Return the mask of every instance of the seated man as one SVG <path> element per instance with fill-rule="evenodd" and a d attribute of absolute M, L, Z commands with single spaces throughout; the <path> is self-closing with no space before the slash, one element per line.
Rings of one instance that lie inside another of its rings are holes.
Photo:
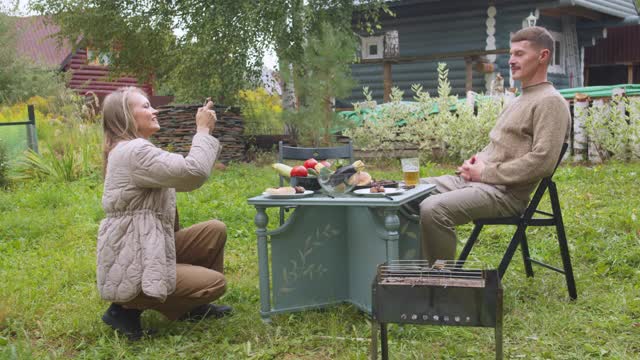
<path fill-rule="evenodd" d="M 425 199 L 420 205 L 422 244 L 422 257 L 433 263 L 436 259 L 455 260 L 456 242 L 455 226 L 481 218 L 514 216 L 521 214 L 528 204 L 530 195 L 541 179 L 552 173 L 569 130 L 570 114 L 568 104 L 547 79 L 547 68 L 552 57 L 553 39 L 548 31 L 541 27 L 529 27 L 519 31 L 511 37 L 510 56 L 509 62 L 513 79 L 521 81 L 522 94 L 504 108 L 489 136 L 489 143 L 483 150 L 464 162 L 458 169 L 456 176 L 451 175 L 422 179 L 420 181 L 437 185 L 437 193 Z"/>

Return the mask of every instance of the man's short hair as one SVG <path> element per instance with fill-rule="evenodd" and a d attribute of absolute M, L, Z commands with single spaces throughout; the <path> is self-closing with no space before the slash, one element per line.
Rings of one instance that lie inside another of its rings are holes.
<path fill-rule="evenodd" d="M 553 50 L 554 40 L 552 36 L 547 29 L 538 26 L 534 26 L 521 29 L 511 36 L 510 42 L 529 41 L 534 45 L 542 49 L 549 49 L 549 58 L 552 59 L 553 57 Z"/>

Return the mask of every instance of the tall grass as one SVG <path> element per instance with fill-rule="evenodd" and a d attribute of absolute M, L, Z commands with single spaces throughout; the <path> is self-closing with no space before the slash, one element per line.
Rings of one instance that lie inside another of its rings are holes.
<path fill-rule="evenodd" d="M 101 171 L 101 130 L 99 124 L 99 118 L 84 104 L 84 99 L 68 91 L 64 91 L 56 97 L 46 99 L 39 97 L 34 97 L 23 103 L 19 103 L 9 107 L 0 108 L 0 121 L 25 121 L 27 117 L 27 105 L 34 105 L 35 109 L 37 132 L 40 154 L 26 149 L 26 130 L 24 126 L 16 127 L 2 127 L 11 130 L 3 135 L 11 140 L 11 179 L 15 181 L 23 181 L 27 179 L 50 179 L 57 182 L 62 181 L 73 181 L 85 177 L 98 176 Z M 23 128 L 24 134 L 20 136 L 18 128 Z"/>
<path fill-rule="evenodd" d="M 208 182 L 198 191 L 177 195 L 183 227 L 216 217 L 229 226 L 225 260 L 228 292 L 219 302 L 233 305 L 237 312 L 230 318 L 192 323 L 168 322 L 155 312 L 144 312 L 143 325 L 158 328 L 159 334 L 153 338 L 132 344 L 114 334 L 99 319 L 107 304 L 99 299 L 95 284 L 95 244 L 98 225 L 103 216 L 100 200 L 102 192 L 101 177 L 85 178 L 72 182 L 34 181 L 17 184 L 9 191 L 0 192 L 0 280 L 0 358 L 41 359 L 366 359 L 368 354 L 369 323 L 366 316 L 347 304 L 323 310 L 277 315 L 269 326 L 260 321 L 256 239 L 253 219 L 256 210 L 246 203 L 246 199 L 277 183 L 277 176 L 270 167 L 247 164 L 231 164 L 226 171 L 214 173 Z M 640 163 L 611 163 L 594 167 L 561 166 L 556 175 L 578 290 L 578 301 L 569 301 L 563 277 L 536 266 L 534 278 L 526 279 L 519 255 L 515 257 L 503 281 L 505 292 L 504 346 L 506 359 L 638 359 L 640 352 L 640 210 L 640 192 L 636 191 Z M 392 326 L 389 332 L 391 359 L 494 359 L 494 342 L 492 329 L 425 326 Z M 492 227 L 482 233 L 473 257 L 496 267 L 514 229 L 510 227 Z M 533 229 L 528 234 L 532 256 L 555 264 L 561 263 L 552 229 Z M 370 168 L 376 179 L 400 179 L 401 173 L 398 166 L 391 169 Z M 422 176 L 450 173 L 453 168 L 431 164 L 422 170 Z M 470 226 L 458 228 L 461 240 L 469 236 Z M 272 228 L 277 222 L 277 209 L 268 212 Z"/>
<path fill-rule="evenodd" d="M 170 323 L 154 312 L 144 312 L 143 324 L 159 329 L 157 337 L 131 344 L 103 325 L 99 317 L 108 305 L 98 297 L 95 282 L 95 243 L 99 223 L 104 215 L 101 207 L 102 181 L 100 174 L 100 129 L 96 122 L 52 119 L 40 125 L 43 141 L 41 155 L 28 154 L 21 175 L 38 181 L 16 181 L 8 190 L 0 191 L 0 359 L 338 359 L 364 359 L 368 357 L 369 318 L 350 305 L 336 306 L 327 309 L 274 316 L 272 325 L 261 322 L 254 218 L 256 210 L 245 201 L 277 183 L 277 176 L 268 165 L 230 164 L 226 171 L 215 172 L 207 183 L 195 192 L 177 194 L 182 227 L 214 218 L 224 221 L 229 231 L 224 260 L 229 291 L 221 300 L 237 309 L 233 317 L 196 323 Z M 503 281 L 505 292 L 504 348 L 507 359 L 639 359 L 640 349 L 640 195 L 637 185 L 640 163 L 611 163 L 594 167 L 561 166 L 556 175 L 578 290 L 578 301 L 569 302 L 563 276 L 536 268 L 535 278 L 527 279 L 517 255 Z M 389 326 L 390 349 L 393 359 L 494 359 L 493 331 L 486 329 L 425 326 Z M 497 265 L 514 228 L 492 227 L 483 233 L 472 257 L 491 265 Z M 527 234 L 533 257 L 556 264 L 560 262 L 555 235 L 547 229 L 533 229 Z M 385 163 L 368 169 L 375 179 L 400 179 L 399 165 Z M 422 177 L 451 173 L 453 168 L 430 163 L 422 169 Z M 275 227 L 278 209 L 269 209 L 270 229 Z M 458 228 L 461 240 L 469 236 L 470 225 Z"/>

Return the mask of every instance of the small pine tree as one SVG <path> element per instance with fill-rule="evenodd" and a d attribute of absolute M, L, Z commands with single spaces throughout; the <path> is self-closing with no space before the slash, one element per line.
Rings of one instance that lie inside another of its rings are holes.
<path fill-rule="evenodd" d="M 348 96 L 354 84 L 351 75 L 350 64 L 354 61 L 355 51 L 355 38 L 349 33 L 345 33 L 335 29 L 327 23 L 323 23 L 316 34 L 309 38 L 304 48 L 303 64 L 295 75 L 295 83 L 299 84 L 298 93 L 300 100 L 300 106 L 297 112 L 290 114 L 290 120 L 304 138 L 302 140 L 313 145 L 331 145 L 331 135 L 337 128 L 342 128 L 346 125 L 346 121 L 335 113 L 333 106 L 334 99 Z"/>

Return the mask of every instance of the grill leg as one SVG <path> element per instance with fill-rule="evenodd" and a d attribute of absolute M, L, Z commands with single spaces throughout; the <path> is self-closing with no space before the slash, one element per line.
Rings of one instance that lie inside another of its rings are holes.
<path fill-rule="evenodd" d="M 379 323 L 378 324 L 375 320 L 371 319 L 371 334 L 370 355 L 370 360 L 377 360 L 377 351 L 378 349 L 377 342 Z"/>
<path fill-rule="evenodd" d="M 460 261 L 466 261 L 466 260 L 480 233 L 484 225 L 480 224 L 476 224 L 473 229 L 473 230 L 462 251 L 458 259 Z"/>
<path fill-rule="evenodd" d="M 496 354 L 496 360 L 503 360 L 503 332 L 502 334 L 503 326 L 503 292 L 501 288 L 497 293 L 496 316 L 495 338 Z"/>
<path fill-rule="evenodd" d="M 529 277 L 533 277 L 534 275 L 532 265 L 530 258 L 530 256 L 526 233 L 523 233 L 522 237 L 521 246 L 522 254 L 524 262 L 525 270 L 528 278 Z"/>
<path fill-rule="evenodd" d="M 577 299 L 577 293 L 571 262 L 562 216 L 557 191 L 556 184 L 552 181 L 549 186 L 549 193 L 554 216 L 556 219 L 556 227 L 558 239 L 567 285 L 570 298 L 574 300 Z"/>
<path fill-rule="evenodd" d="M 388 360 L 388 349 L 387 328 L 387 324 L 385 323 L 380 323 L 380 328 L 381 348 L 381 352 L 382 360 Z"/>

